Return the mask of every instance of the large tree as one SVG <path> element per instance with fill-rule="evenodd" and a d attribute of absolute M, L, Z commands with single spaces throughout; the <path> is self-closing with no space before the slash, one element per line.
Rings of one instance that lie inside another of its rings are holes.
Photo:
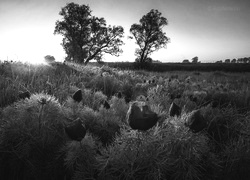
<path fill-rule="evenodd" d="M 66 60 L 78 62 L 87 64 L 91 60 L 95 60 L 100 61 L 104 53 L 106 53 L 117 56 L 123 51 L 119 48 L 123 43 L 122 39 L 124 31 L 123 27 L 119 26 L 107 26 L 104 18 L 99 18 L 91 15 L 91 11 L 89 6 L 85 5 L 81 5 L 73 3 L 68 3 L 65 7 L 64 6 L 58 14 L 62 16 L 62 20 L 57 20 L 54 32 L 54 34 L 60 34 L 63 36 L 63 40 L 62 45 L 67 55 Z"/>
<path fill-rule="evenodd" d="M 152 9 L 150 12 L 145 15 L 140 19 L 139 24 L 133 24 L 130 29 L 130 33 L 133 35 L 139 48 L 136 49 L 135 54 L 137 57 L 137 62 L 144 63 L 150 58 L 147 57 L 153 53 L 153 52 L 158 50 L 161 48 L 166 47 L 166 45 L 169 41 L 169 38 L 167 37 L 165 32 L 163 32 L 163 27 L 167 25 L 168 23 L 167 19 L 161 16 L 163 15 L 157 10 Z"/>

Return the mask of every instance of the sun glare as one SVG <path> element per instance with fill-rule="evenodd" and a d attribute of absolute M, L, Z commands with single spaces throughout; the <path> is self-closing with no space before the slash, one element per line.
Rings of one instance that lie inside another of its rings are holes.
<path fill-rule="evenodd" d="M 53 35 L 53 32 L 47 30 L 42 28 L 33 28 L 25 28 L 17 30 L 11 30 L 10 32 L 6 32 L 6 34 L 1 41 L 0 48 L 5 54 L 1 54 L 0 59 L 5 60 L 9 60 L 25 62 L 33 64 L 44 64 L 46 63 L 44 59 L 45 55 L 50 55 L 55 57 L 57 61 L 62 61 L 64 56 L 62 47 L 60 46 L 61 38 L 57 36 L 57 37 Z"/>

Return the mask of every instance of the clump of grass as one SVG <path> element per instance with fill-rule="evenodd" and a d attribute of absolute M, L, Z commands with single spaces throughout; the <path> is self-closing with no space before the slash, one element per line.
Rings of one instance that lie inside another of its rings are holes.
<path fill-rule="evenodd" d="M 69 179 L 75 180 L 82 179 L 95 179 L 96 170 L 97 162 L 95 156 L 95 149 L 96 149 L 94 140 L 91 136 L 87 134 L 84 139 L 80 142 L 72 141 L 67 143 L 60 151 L 61 155 L 62 153 L 65 158 L 64 159 L 64 165 L 66 169 L 66 177 Z"/>
<path fill-rule="evenodd" d="M 245 118 L 243 114 L 238 113 L 237 109 L 228 107 L 227 108 L 219 109 L 218 108 L 210 110 L 210 118 L 207 118 L 208 122 L 208 126 L 207 130 L 208 136 L 212 141 L 215 145 L 217 150 L 221 150 L 224 146 L 226 144 L 230 141 L 232 140 L 236 140 L 240 137 L 241 133 L 241 132 L 244 128 L 245 124 Z"/>
<path fill-rule="evenodd" d="M 229 106 L 221 109 L 217 108 L 211 108 L 204 109 L 204 116 L 208 121 L 208 127 L 205 131 L 205 135 L 209 138 L 210 151 L 217 154 L 221 162 L 222 171 L 219 175 L 218 179 L 249 179 L 250 175 L 249 173 L 250 155 L 249 150 L 250 146 L 249 137 L 250 136 L 249 131 L 250 127 L 249 120 L 249 115 L 245 114 L 239 113 L 237 109 L 232 107 L 233 106 Z"/>
<path fill-rule="evenodd" d="M 225 144 L 223 148 L 223 150 L 220 154 L 221 161 L 223 162 L 223 172 L 220 177 L 220 179 L 224 180 L 229 179 L 229 180 L 238 179 L 249 179 L 250 177 L 250 154 L 249 149 L 250 147 L 249 136 L 241 135 L 240 137 L 236 139 L 232 139 Z"/>
<path fill-rule="evenodd" d="M 111 109 L 115 115 L 121 122 L 125 122 L 126 117 L 128 109 L 129 109 L 129 105 L 125 102 L 125 98 L 119 99 L 118 97 L 114 96 L 112 96 L 112 98 L 110 100 Z"/>
<path fill-rule="evenodd" d="M 223 108 L 227 107 L 229 105 L 239 110 L 239 111 L 244 113 L 244 112 L 248 111 L 249 105 L 247 101 L 248 96 L 249 98 L 249 93 L 244 92 L 240 91 L 234 91 L 226 92 L 216 91 L 212 90 L 214 91 L 209 91 L 207 95 L 204 99 L 205 102 L 212 102 L 214 107 Z"/>
<path fill-rule="evenodd" d="M 19 87 L 16 82 L 15 84 L 10 78 L 1 78 L 0 81 L 0 88 L 1 86 L 0 93 L 0 107 L 5 107 L 10 104 L 11 104 L 17 100 L 18 99 L 18 95 Z"/>
<path fill-rule="evenodd" d="M 171 102 L 171 100 L 169 96 L 169 92 L 168 92 L 170 89 L 161 85 L 160 86 L 158 85 L 159 86 L 149 88 L 147 92 L 147 94 L 148 100 L 150 104 L 159 105 L 161 106 L 165 109 L 169 109 Z"/>
<path fill-rule="evenodd" d="M 121 84 L 119 80 L 113 76 L 109 75 L 96 75 L 86 86 L 86 87 L 90 87 L 94 89 L 96 89 L 103 92 L 107 97 L 110 97 L 119 91 Z"/>
<path fill-rule="evenodd" d="M 1 175 L 5 179 L 13 179 L 21 177 L 24 179 L 57 179 L 62 173 L 61 160 L 56 158 L 59 149 L 64 143 L 63 115 L 60 104 L 58 102 L 54 97 L 44 94 L 36 94 L 31 96 L 31 98 L 19 101 L 3 109 L 2 116 L 0 120 L 1 124 L 0 132 L 1 136 L 0 143 L 0 165 L 5 171 L 0 171 Z"/>
<path fill-rule="evenodd" d="M 118 116 L 116 114 L 113 110 L 107 110 L 101 106 L 98 110 L 99 111 L 96 111 L 91 108 L 87 106 L 84 106 L 80 103 L 76 103 L 72 101 L 72 102 L 65 105 L 65 113 L 69 118 L 74 119 L 78 117 L 80 117 L 85 125 L 87 130 L 102 143 L 103 146 L 106 146 L 110 144 L 114 141 L 115 135 L 120 133 L 120 127 L 122 123 Z"/>
<path fill-rule="evenodd" d="M 107 100 L 107 96 L 102 93 L 102 91 L 100 91 L 92 92 L 92 91 L 88 89 L 84 89 L 83 92 L 83 98 L 82 103 L 87 106 L 95 110 L 98 110 L 99 109 L 101 105 L 104 100 Z"/>
<path fill-rule="evenodd" d="M 121 92 L 124 94 L 124 98 L 126 103 L 130 102 L 133 98 L 135 98 L 133 95 L 135 91 L 135 87 L 132 86 L 134 85 L 128 82 L 129 81 L 124 81 L 122 84 L 121 88 Z"/>
<path fill-rule="evenodd" d="M 166 125 L 167 126 L 155 127 L 146 133 L 142 133 L 134 131 L 129 131 L 123 130 L 121 136 L 118 137 L 113 145 L 108 147 L 106 151 L 104 151 L 104 156 L 99 159 L 101 166 L 100 176 L 104 179 L 184 179 L 210 179 L 218 175 L 219 160 L 214 154 L 210 152 L 210 148 L 208 142 L 208 138 L 204 135 L 197 135 L 190 132 L 183 125 L 178 127 Z"/>

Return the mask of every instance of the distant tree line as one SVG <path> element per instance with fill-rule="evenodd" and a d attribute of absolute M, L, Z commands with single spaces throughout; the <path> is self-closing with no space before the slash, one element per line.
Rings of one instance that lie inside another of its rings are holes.
<path fill-rule="evenodd" d="M 184 63 L 192 63 L 197 64 L 195 63 L 200 63 L 202 62 L 198 61 L 198 57 L 196 56 L 191 59 L 192 61 L 191 62 L 187 59 L 185 59 L 181 62 Z"/>
<path fill-rule="evenodd" d="M 243 57 L 245 58 L 241 58 L 235 59 L 235 58 L 231 60 L 230 59 L 226 59 L 225 58 L 224 63 L 250 63 L 250 57 Z M 223 62 L 221 59 L 220 61 L 216 61 L 216 63 L 223 63 Z"/>
<path fill-rule="evenodd" d="M 179 71 L 195 71 L 202 72 L 202 71 L 206 72 L 215 71 L 234 72 L 250 72 L 250 63 L 245 64 L 243 63 L 234 63 L 236 64 L 228 63 L 219 64 L 217 63 L 169 63 L 152 63 L 147 69 L 147 70 L 157 72 Z M 112 67 L 126 70 L 128 69 L 133 70 L 138 69 L 130 62 L 110 62 L 109 61 L 108 66 Z"/>
<path fill-rule="evenodd" d="M 229 59 L 225 59 L 224 61 L 222 60 L 217 61 L 214 63 L 250 63 L 250 57 L 243 57 L 245 58 L 241 58 L 235 59 L 235 58 L 231 60 Z M 193 60 L 191 62 L 187 59 L 185 59 L 181 62 L 183 63 L 187 63 L 185 64 L 189 63 L 194 63 L 192 64 L 200 63 L 200 61 L 198 61 L 198 57 L 197 56 L 191 59 Z"/>

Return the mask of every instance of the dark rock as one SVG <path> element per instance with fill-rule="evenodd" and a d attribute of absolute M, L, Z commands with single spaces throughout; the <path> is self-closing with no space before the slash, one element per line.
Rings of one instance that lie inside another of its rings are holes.
<path fill-rule="evenodd" d="M 141 105 L 141 109 L 135 102 L 133 103 L 132 103 L 128 111 L 127 116 L 127 121 L 131 128 L 135 130 L 138 130 L 145 131 L 153 127 L 157 122 L 159 118 L 157 114 L 150 110 L 148 106 L 146 105 Z"/>
<path fill-rule="evenodd" d="M 86 129 L 84 125 L 83 126 L 82 122 L 80 118 L 78 118 L 78 119 L 74 121 L 65 127 L 65 131 L 69 138 L 76 141 L 80 141 L 85 137 L 86 133 Z"/>
<path fill-rule="evenodd" d="M 102 103 L 104 107 L 104 108 L 109 109 L 110 109 L 110 105 L 109 104 L 105 99 Z"/>
<path fill-rule="evenodd" d="M 82 91 L 80 89 L 78 90 L 74 93 L 72 97 L 75 101 L 79 103 L 79 101 L 80 103 L 83 98 L 82 95 Z"/>
<path fill-rule="evenodd" d="M 122 98 L 122 93 L 120 92 L 118 92 L 117 96 L 118 98 Z"/>
<path fill-rule="evenodd" d="M 169 109 L 169 113 L 171 117 L 178 116 L 182 115 L 181 114 L 181 108 L 173 102 L 172 103 Z"/>
<path fill-rule="evenodd" d="M 174 97 L 178 99 L 181 98 L 181 94 L 178 94 Z"/>
<path fill-rule="evenodd" d="M 187 118 L 185 122 L 185 125 L 190 128 L 190 129 L 193 133 L 197 133 L 201 131 L 205 128 L 207 127 L 207 122 L 201 113 L 201 110 L 195 110 L 190 113 L 190 114 Z"/>
<path fill-rule="evenodd" d="M 18 95 L 20 99 L 23 99 L 28 98 L 29 99 L 31 95 L 29 91 L 25 91 L 27 92 L 23 92 Z"/>
<path fill-rule="evenodd" d="M 170 94 L 169 97 L 172 101 L 173 100 L 175 99 L 175 95 L 174 94 Z"/>
<path fill-rule="evenodd" d="M 196 103 L 198 101 L 197 97 L 193 96 L 195 95 L 190 95 L 189 98 L 190 100 Z"/>

